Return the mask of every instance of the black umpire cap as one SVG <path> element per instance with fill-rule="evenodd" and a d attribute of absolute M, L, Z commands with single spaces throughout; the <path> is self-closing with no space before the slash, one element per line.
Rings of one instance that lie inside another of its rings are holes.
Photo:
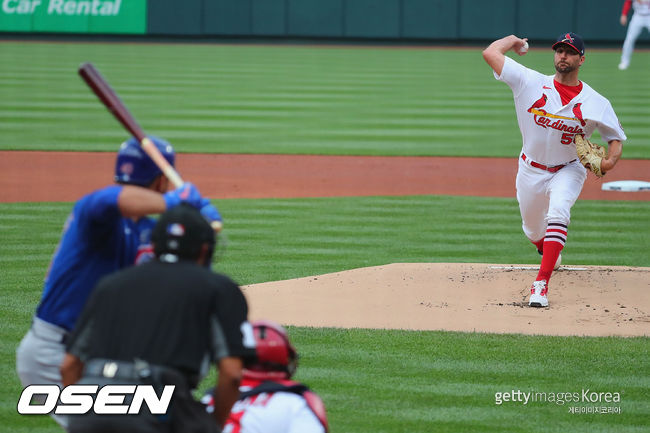
<path fill-rule="evenodd" d="M 154 228 L 151 237 L 156 257 L 160 258 L 165 257 L 167 261 L 176 261 L 180 259 L 193 260 L 198 258 L 204 243 L 209 245 L 209 255 L 205 259 L 211 260 L 216 241 L 214 230 L 198 210 L 187 204 L 183 203 L 176 206 L 162 214 Z"/>

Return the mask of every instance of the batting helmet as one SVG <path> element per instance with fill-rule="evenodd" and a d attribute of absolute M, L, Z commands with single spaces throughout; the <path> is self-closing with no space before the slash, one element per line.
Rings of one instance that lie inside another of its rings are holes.
<path fill-rule="evenodd" d="M 291 378 L 297 369 L 298 357 L 297 351 L 291 343 L 284 327 L 274 322 L 266 320 L 260 320 L 252 322 L 254 336 L 256 341 L 256 360 L 247 362 L 244 368 L 244 377 L 255 379 L 270 379 L 274 378 L 287 379 Z"/>
<path fill-rule="evenodd" d="M 146 186 L 150 185 L 156 177 L 163 173 L 154 162 L 144 151 L 135 137 L 132 137 L 121 145 L 117 156 L 115 168 L 115 181 L 119 183 Z M 160 138 L 153 136 L 149 136 L 158 149 L 168 162 L 174 167 L 175 155 L 174 150 L 170 143 Z"/>

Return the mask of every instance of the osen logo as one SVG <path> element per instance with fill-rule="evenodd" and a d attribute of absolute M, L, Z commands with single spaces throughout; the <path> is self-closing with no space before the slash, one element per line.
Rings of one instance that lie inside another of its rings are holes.
<path fill-rule="evenodd" d="M 175 388 L 175 385 L 166 385 L 159 397 L 152 385 L 105 385 L 100 389 L 98 385 L 83 385 L 79 384 L 65 387 L 61 390 L 58 385 L 31 385 L 25 388 L 21 394 L 17 407 L 18 413 L 25 415 L 54 413 L 60 415 L 85 414 L 92 410 L 97 414 L 139 414 L 143 404 L 146 404 L 152 414 L 166 414 Z M 128 395 L 131 403 L 125 404 Z"/>

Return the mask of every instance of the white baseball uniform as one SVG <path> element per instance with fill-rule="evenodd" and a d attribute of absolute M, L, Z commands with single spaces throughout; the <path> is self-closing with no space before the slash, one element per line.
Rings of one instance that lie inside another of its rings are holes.
<path fill-rule="evenodd" d="M 223 431 L 225 433 L 325 433 L 324 427 L 301 395 L 287 392 L 275 392 L 273 393 L 262 393 L 237 401 L 232 408 L 230 417 Z"/>
<path fill-rule="evenodd" d="M 625 69 L 629 65 L 636 41 L 645 27 L 650 33 L 650 0 L 635 0 L 631 3 L 634 10 L 632 18 L 629 22 L 626 37 L 623 45 L 621 61 L 622 69 Z M 627 0 L 624 4 L 623 8 L 622 15 L 627 15 L 631 0 Z"/>
<path fill-rule="evenodd" d="M 512 89 L 517 117 L 523 140 L 523 147 L 520 155 L 516 186 L 524 233 L 534 243 L 544 238 L 564 244 L 566 240 L 566 229 L 570 221 L 570 210 L 580 194 L 587 172 L 578 160 L 574 140 L 575 134 L 584 134 L 588 139 L 596 129 L 604 141 L 618 140 L 623 141 L 627 139 L 609 101 L 584 83 L 579 94 L 564 105 L 554 82 L 554 75 L 544 75 L 521 65 L 509 57 L 505 57 L 505 61 L 501 75 L 494 74 L 496 79 L 505 82 Z"/>

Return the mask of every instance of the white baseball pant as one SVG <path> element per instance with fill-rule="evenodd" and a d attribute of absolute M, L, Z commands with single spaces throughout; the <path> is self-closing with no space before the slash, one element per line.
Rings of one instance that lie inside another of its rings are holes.
<path fill-rule="evenodd" d="M 531 166 L 530 160 L 524 161 L 520 156 L 519 161 L 519 167 L 516 179 L 517 201 L 518 199 L 522 221 L 522 227 L 525 234 L 531 241 L 538 241 L 545 237 L 548 221 L 559 222 L 569 226 L 571 208 L 579 196 L 587 176 L 586 168 L 577 160 L 568 164 L 557 172 L 553 173 Z"/>
<path fill-rule="evenodd" d="M 34 317 L 32 326 L 22 340 L 16 351 L 16 368 L 23 387 L 33 384 L 56 384 L 62 387 L 62 380 L 59 368 L 63 361 L 65 353 L 65 347 L 62 341 L 66 333 L 64 329 Z M 67 417 L 53 413 L 49 415 L 63 428 L 67 429 Z M 36 403 L 44 404 L 44 395 L 38 396 L 34 397 Z"/>
<path fill-rule="evenodd" d="M 635 12 L 632 17 L 628 25 L 628 28 L 622 51 L 621 63 L 627 65 L 630 63 L 635 44 L 644 27 L 650 32 L 650 14 L 644 15 Z"/>

